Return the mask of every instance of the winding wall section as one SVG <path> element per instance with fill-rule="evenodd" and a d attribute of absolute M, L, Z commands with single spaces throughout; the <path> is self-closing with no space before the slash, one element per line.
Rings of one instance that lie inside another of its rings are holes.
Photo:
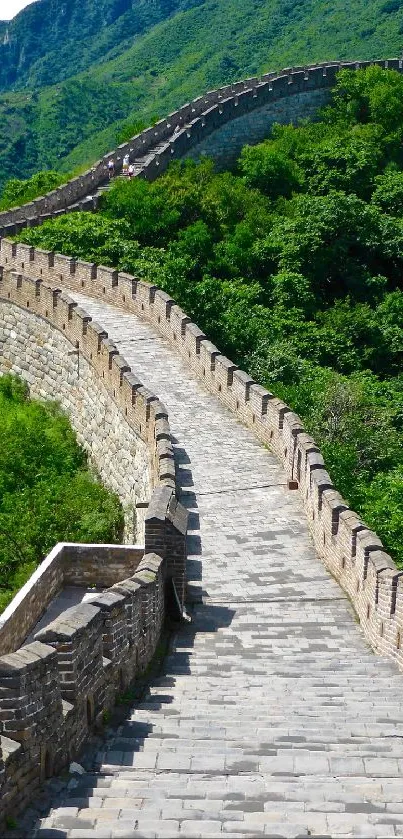
<path fill-rule="evenodd" d="M 238 82 L 207 93 L 194 100 L 109 153 L 86 172 L 47 194 L 25 205 L 0 213 L 0 235 L 12 234 L 24 227 L 36 225 L 53 216 L 70 211 L 96 209 L 98 202 L 98 189 L 106 182 L 108 161 L 113 159 L 116 173 L 121 172 L 124 155 L 128 154 L 135 167 L 135 175 L 154 181 L 174 160 L 207 153 L 223 165 L 233 160 L 245 142 L 255 143 L 264 138 L 274 122 L 287 122 L 314 115 L 318 107 L 326 102 L 338 71 L 343 68 L 354 70 L 375 64 L 402 72 L 403 62 L 400 58 L 376 61 L 327 63 L 308 67 L 295 67 Z"/>
<path fill-rule="evenodd" d="M 0 626 L 0 791 L 0 830 L 4 829 L 4 818 L 16 814 L 36 796 L 41 783 L 75 757 L 116 696 L 148 665 L 154 653 L 166 612 L 166 597 L 174 580 L 180 604 L 184 600 L 185 541 L 188 516 L 176 499 L 175 466 L 166 407 L 142 385 L 103 328 L 68 295 L 36 278 L 19 275 L 8 268 L 0 270 L 0 306 L 2 319 L 0 372 L 18 371 L 40 397 L 58 396 L 108 483 L 116 482 L 122 501 L 130 494 L 132 500 L 153 488 L 146 516 L 143 549 L 124 551 L 123 547 L 57 546 L 2 615 Z M 113 579 L 116 585 L 96 595 L 90 603 L 67 610 L 29 644 L 25 640 L 52 599 L 65 582 L 109 586 Z M 109 574 L 101 570 L 104 561 L 110 562 Z M 135 486 L 145 478 L 147 487 Z M 116 435 L 123 437 L 116 448 Z"/>
<path fill-rule="evenodd" d="M 179 498 L 189 511 L 188 570 L 192 623 L 177 632 L 160 678 L 154 679 L 141 703 L 135 706 L 119 728 L 86 764 L 87 772 L 51 801 L 51 808 L 36 837 L 58 836 L 73 839 L 163 837 L 174 839 L 240 837 L 385 837 L 402 835 L 401 795 L 403 770 L 401 680 L 396 661 L 372 654 L 346 597 L 319 559 L 307 526 L 306 512 L 320 556 L 351 591 L 366 633 L 398 659 L 395 635 L 401 624 L 401 588 L 391 617 L 391 591 L 375 557 L 376 537 L 368 532 L 330 486 L 317 450 L 288 409 L 235 368 L 183 318 L 168 318 L 169 302 L 157 297 L 149 306 L 143 296 L 148 289 L 140 286 L 130 309 L 71 290 L 72 297 L 102 323 L 127 359 L 165 400 L 173 433 Z M 293 467 L 300 470 L 300 494 L 287 488 Z M 258 442 L 256 426 L 262 439 L 273 445 L 282 463 Z M 144 320 L 146 310 L 154 322 Z M 384 621 L 384 638 L 378 631 Z"/>
<path fill-rule="evenodd" d="M 353 602 L 367 637 L 375 649 L 392 657 L 403 667 L 403 576 L 385 551 L 379 538 L 365 526 L 337 492 L 325 468 L 322 456 L 315 442 L 306 432 L 298 416 L 284 403 L 262 387 L 221 353 L 166 293 L 149 284 L 128 275 L 3 239 L 0 244 L 0 261 L 15 272 L 23 271 L 33 280 L 39 276 L 53 288 L 56 283 L 66 288 L 113 305 L 147 320 L 160 335 L 164 337 L 185 360 L 193 375 L 246 425 L 252 428 L 257 438 L 274 452 L 283 464 L 288 480 L 298 485 L 317 552 L 336 579 L 341 583 Z M 16 292 L 23 306 L 25 294 L 17 287 Z M 120 367 L 112 358 L 112 371 Z"/>
<path fill-rule="evenodd" d="M 403 579 L 378 539 L 345 503 L 331 483 L 318 448 L 291 410 L 223 356 L 164 292 L 125 274 L 1 239 L 0 258 L 3 271 L 0 294 L 5 304 L 45 319 L 68 338 L 103 379 L 109 395 L 155 453 L 161 498 L 146 518 L 146 536 L 157 555 L 143 570 L 154 575 L 146 622 L 154 645 L 163 615 L 163 561 L 183 592 L 183 538 L 186 518 L 174 498 L 176 456 L 176 492 L 190 512 L 191 596 L 195 604 L 195 629 L 180 633 L 162 681 L 150 687 L 150 695 L 115 739 L 114 748 L 98 757 L 98 774 L 86 776 L 43 825 L 38 836 L 53 828 L 63 835 L 152 836 L 259 835 L 338 835 L 403 835 L 398 803 L 403 761 L 400 742 L 393 740 L 403 723 L 399 701 L 401 684 L 403 615 Z M 17 772 L 17 802 L 26 801 L 46 772 L 47 741 L 64 713 L 63 738 L 74 735 L 76 748 L 85 738 L 92 712 L 87 665 L 94 655 L 99 663 L 101 621 L 104 647 L 117 661 L 110 684 L 115 692 L 124 650 L 142 643 L 132 579 L 120 587 L 123 603 L 110 599 L 76 611 L 72 628 L 68 620 L 45 629 L 30 650 L 0 659 L 0 706 L 7 733 L 6 802 L 14 801 L 7 769 Z M 234 148 L 244 141 L 248 124 L 257 126 L 251 140 L 261 139 L 273 103 L 292 98 L 301 108 L 322 102 L 340 64 L 269 76 L 208 94 L 113 153 L 118 167 L 126 149 L 138 161 L 137 175 L 153 179 L 176 157 L 205 152 L 207 136 L 217 158 L 228 153 L 227 125 L 233 126 Z M 0 219 L 4 231 L 38 223 L 51 214 L 77 208 L 78 197 L 89 210 L 97 204 L 87 187 L 103 183 L 106 159 L 89 175 Z M 306 528 L 307 521 L 316 552 L 349 595 L 369 643 L 390 661 L 372 656 L 356 628 L 346 602 L 326 572 L 319 569 Z M 176 421 L 173 452 L 165 408 L 126 370 L 131 365 L 163 394 Z M 90 690 L 97 692 L 97 678 L 105 686 L 105 666 L 96 666 Z M 64 651 L 69 636 L 72 667 L 66 684 Z M 43 711 L 51 683 L 54 698 L 50 715 Z M 280 467 L 257 441 L 269 447 L 280 460 Z M 105 333 L 125 349 L 127 363 Z M 35 706 L 27 717 L 28 699 L 35 690 Z M 56 741 L 56 768 L 65 741 Z M 110 797 L 120 802 L 105 813 Z M 217 775 L 222 783 L 217 806 Z M 401 71 L 401 61 L 386 63 Z M 74 301 L 59 290 L 70 289 Z"/>

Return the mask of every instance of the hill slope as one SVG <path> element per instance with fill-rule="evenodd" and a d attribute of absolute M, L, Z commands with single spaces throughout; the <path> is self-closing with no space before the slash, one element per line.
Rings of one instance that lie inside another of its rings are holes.
<path fill-rule="evenodd" d="M 89 162 L 116 144 L 120 129 L 125 121 L 148 120 L 155 114 L 162 115 L 205 90 L 239 78 L 292 64 L 348 58 L 360 59 L 401 55 L 403 39 L 403 0 L 335 0 L 331 8 L 325 0 L 208 0 L 202 3 L 192 0 L 161 0 L 152 4 L 142 0 L 121 0 L 103 0 L 95 6 L 94 0 L 68 0 L 60 5 L 54 0 L 42 0 L 16 17 L 12 25 L 25 28 L 25 46 L 17 63 L 0 61 L 3 87 L 14 77 L 21 90 L 4 92 L 0 99 L 0 183 L 12 175 L 27 176 L 44 166 L 67 170 Z M 62 26 L 62 8 L 69 9 L 68 26 Z M 39 36 L 52 47 L 46 51 L 38 42 Z M 50 75 L 58 84 L 43 87 Z M 51 9 L 59 9 L 59 14 L 52 23 Z M 84 67 L 84 71 L 75 76 L 70 74 Z"/>
<path fill-rule="evenodd" d="M 55 83 L 77 73 L 104 59 L 106 55 L 119 53 L 128 47 L 135 37 L 176 11 L 180 4 L 180 0 L 101 0 L 40 0 L 25 9 L 9 23 L 0 22 L 0 90 L 6 90 L 12 87 L 39 87 Z"/>

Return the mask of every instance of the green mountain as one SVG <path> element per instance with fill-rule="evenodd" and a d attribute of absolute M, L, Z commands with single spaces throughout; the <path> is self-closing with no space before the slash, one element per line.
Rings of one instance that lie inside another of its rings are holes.
<path fill-rule="evenodd" d="M 336 0 L 331 4 L 324 0 L 167 0 L 40 0 L 19 14 L 8 26 L 1 24 L 0 83 L 0 184 L 12 176 L 27 177 L 39 169 L 52 168 L 67 172 L 94 160 L 117 143 L 122 128 L 163 115 L 206 90 L 243 77 L 294 64 L 343 59 L 365 59 L 401 55 L 403 39 L 403 0 Z"/>
<path fill-rule="evenodd" d="M 61 0 L 39 0 L 26 8 L 10 22 L 0 24 L 0 90 L 28 87 L 34 89 L 59 82 L 102 61 L 106 56 L 113 57 L 132 45 L 134 38 L 176 11 L 180 5 L 179 0 L 101 0 Z"/>

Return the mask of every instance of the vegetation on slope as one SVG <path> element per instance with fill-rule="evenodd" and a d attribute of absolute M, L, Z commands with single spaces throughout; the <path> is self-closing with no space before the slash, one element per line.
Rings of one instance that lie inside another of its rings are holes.
<path fill-rule="evenodd" d="M 22 233 L 21 240 L 117 267 L 143 277 L 170 292 L 223 351 L 296 410 L 321 447 L 333 481 L 350 504 L 379 535 L 397 562 L 403 565 L 403 78 L 396 73 L 373 68 L 362 73 L 340 73 L 333 103 L 319 123 L 276 128 L 271 139 L 254 147 L 244 147 L 236 173 L 215 174 L 212 163 L 176 165 L 152 185 L 143 180 L 116 183 L 106 197 L 100 214 L 71 214 Z"/>
<path fill-rule="evenodd" d="M 153 4 L 144 0 L 65 0 L 62 4 L 57 0 L 40 0 L 26 8 L 11 21 L 0 23 L 0 89 L 5 90 L 15 87 L 21 89 L 28 86 L 32 89 L 53 84 L 74 75 L 109 56 L 117 55 L 131 45 L 134 38 L 174 13 L 179 7 L 186 8 L 188 3 L 177 0 L 154 0 Z"/>
<path fill-rule="evenodd" d="M 23 180 L 15 178 L 8 180 L 3 190 L 0 200 L 0 212 L 15 207 L 20 206 L 33 200 L 39 196 L 43 196 L 66 181 L 66 177 L 55 171 L 43 171 L 34 175 L 29 179 Z"/>
<path fill-rule="evenodd" d="M 0 612 L 5 607 L 15 593 L 27 580 L 37 565 L 58 541 L 67 541 L 112 543 L 119 541 L 122 529 L 122 511 L 117 497 L 103 487 L 93 472 L 89 470 L 85 453 L 78 445 L 67 418 L 62 414 L 56 403 L 48 402 L 43 404 L 28 398 L 26 386 L 18 377 L 7 375 L 0 378 Z"/>
<path fill-rule="evenodd" d="M 0 187 L 9 176 L 24 178 L 46 167 L 68 172 L 76 167 L 93 161 L 114 146 L 123 124 L 144 120 L 148 123 L 154 114 L 164 115 L 202 92 L 237 79 L 281 67 L 326 60 L 365 59 L 400 55 L 403 26 L 403 0 L 337 0 L 331 5 L 323 0 L 289 1 L 273 0 L 158 0 L 151 4 L 143 0 L 103 0 L 95 5 L 95 0 L 67 0 L 62 5 L 55 0 L 41 0 L 22 12 L 9 27 L 10 41 L 0 47 L 0 87 L 5 91 L 0 97 Z"/>

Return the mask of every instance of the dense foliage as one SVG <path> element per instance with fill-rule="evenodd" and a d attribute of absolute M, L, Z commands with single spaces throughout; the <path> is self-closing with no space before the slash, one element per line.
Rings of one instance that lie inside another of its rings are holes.
<path fill-rule="evenodd" d="M 42 196 L 59 186 L 65 181 L 65 177 L 54 171 L 42 171 L 25 180 L 14 178 L 8 180 L 3 190 L 0 200 L 0 212 L 27 203 L 40 196 Z"/>
<path fill-rule="evenodd" d="M 287 0 L 152 0 L 54 0 L 40 0 L 26 8 L 9 24 L 0 24 L 0 185 L 10 177 L 25 178 L 44 168 L 54 168 L 66 172 L 93 161 L 114 146 L 125 126 L 142 121 L 149 124 L 154 114 L 166 114 L 203 92 L 229 82 L 282 67 L 328 60 L 383 58 L 402 54 L 403 4 L 400 0 L 336 0 L 331 4 L 324 0 L 299 3 Z"/>
<path fill-rule="evenodd" d="M 215 174 L 212 162 L 177 164 L 152 185 L 143 180 L 116 183 L 105 197 L 101 214 L 71 214 L 20 234 L 25 241 L 133 272 L 169 291 L 224 352 L 294 408 L 320 444 L 333 481 L 348 501 L 379 534 L 389 551 L 403 567 L 403 143 L 403 79 L 396 73 L 373 68 L 362 73 L 341 72 L 331 107 L 327 108 L 320 123 L 275 128 L 272 138 L 255 147 L 244 147 L 236 173 Z"/>
<path fill-rule="evenodd" d="M 25 385 L 16 377 L 7 375 L 0 378 L 0 609 L 5 607 L 13 595 L 27 580 L 36 566 L 58 541 L 97 542 L 119 542 L 122 526 L 122 511 L 117 497 L 103 487 L 93 472 L 88 469 L 85 453 L 78 445 L 67 418 L 62 414 L 56 403 L 41 403 L 29 399 Z"/>
<path fill-rule="evenodd" d="M 6 25 L 0 23 L 0 66 L 0 89 L 23 88 L 27 86 L 33 89 L 47 85 L 52 85 L 72 76 L 111 55 L 115 56 L 127 49 L 133 39 L 176 12 L 180 8 L 187 8 L 191 3 L 179 0 L 126 0 L 66 0 L 61 4 L 59 0 L 40 0 L 26 8 Z"/>

